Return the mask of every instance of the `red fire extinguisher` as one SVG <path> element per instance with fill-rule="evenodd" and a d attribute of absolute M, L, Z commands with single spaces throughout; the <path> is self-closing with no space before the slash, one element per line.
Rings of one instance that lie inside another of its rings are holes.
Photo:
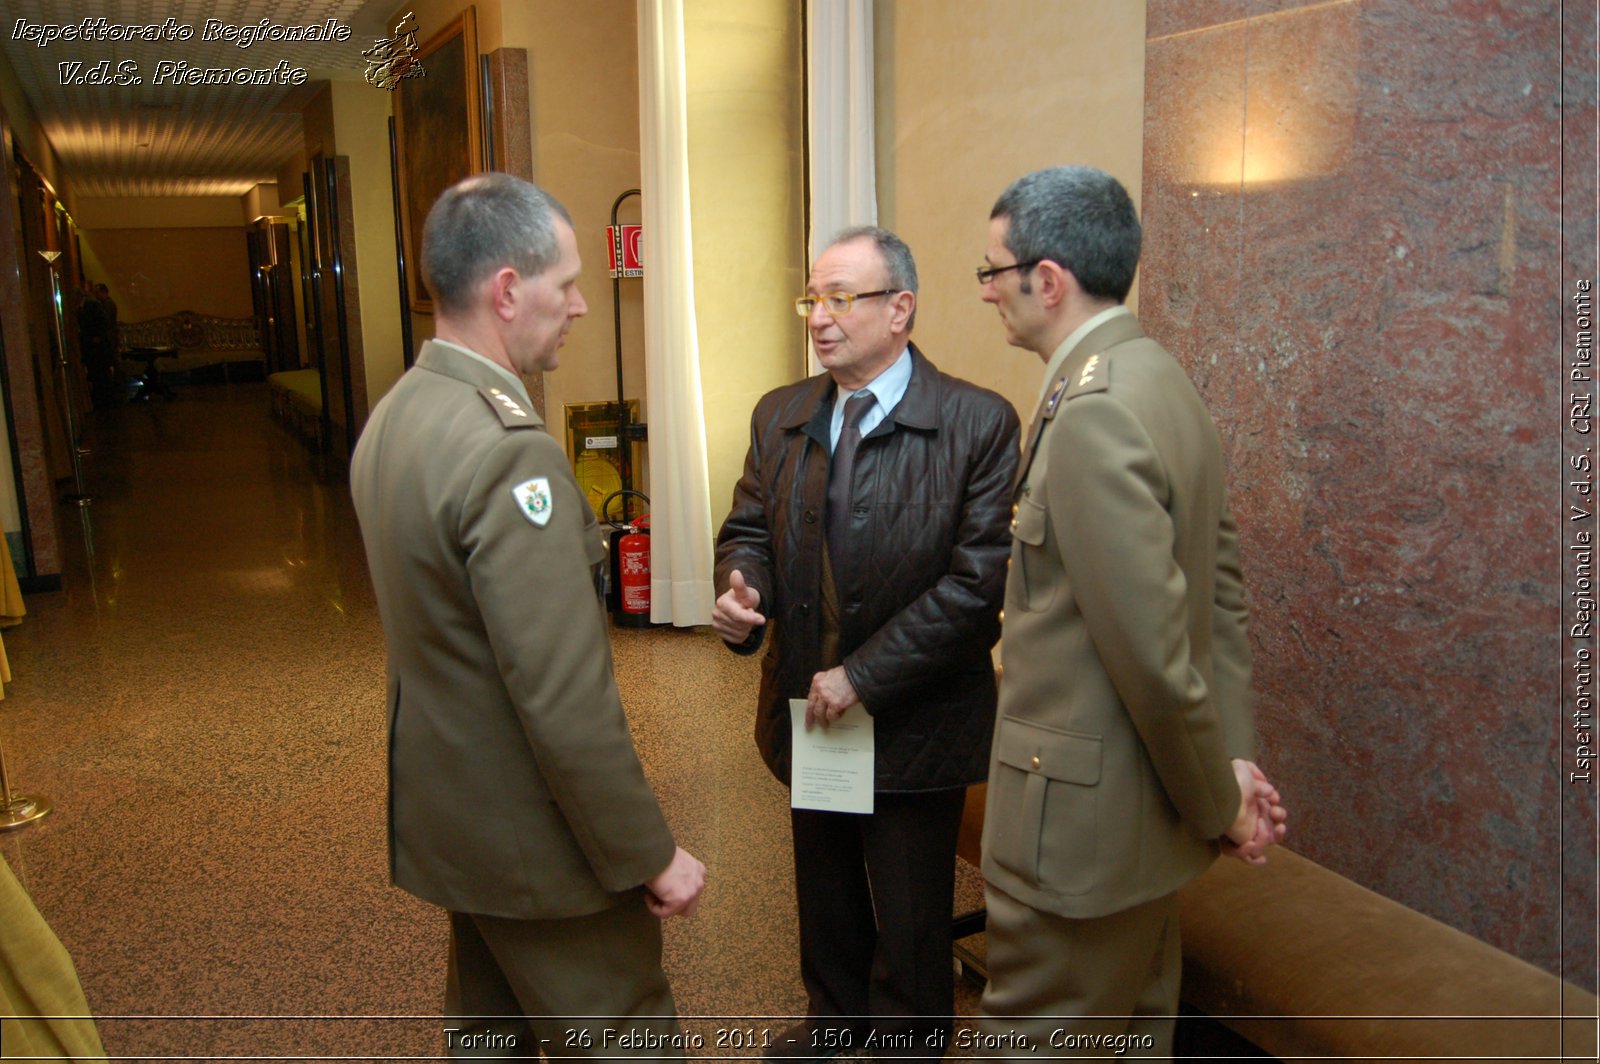
<path fill-rule="evenodd" d="M 602 503 L 601 516 L 612 528 L 609 539 L 610 567 L 610 589 L 607 595 L 607 605 L 613 615 L 614 623 L 622 627 L 645 627 L 650 625 L 650 545 L 648 512 L 630 520 L 612 518 L 609 513 L 611 501 L 621 496 L 638 496 L 647 506 L 650 500 L 642 493 L 630 489 L 611 493 Z"/>

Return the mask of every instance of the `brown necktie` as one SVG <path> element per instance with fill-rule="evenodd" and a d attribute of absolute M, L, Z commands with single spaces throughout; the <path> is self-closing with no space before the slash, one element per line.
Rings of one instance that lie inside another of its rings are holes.
<path fill-rule="evenodd" d="M 850 519 L 854 460 L 861 437 L 860 423 L 866 412 L 875 400 L 872 392 L 863 391 L 846 401 L 842 429 L 832 457 L 827 498 L 826 530 L 829 553 L 835 567 L 848 553 L 848 531 Z"/>

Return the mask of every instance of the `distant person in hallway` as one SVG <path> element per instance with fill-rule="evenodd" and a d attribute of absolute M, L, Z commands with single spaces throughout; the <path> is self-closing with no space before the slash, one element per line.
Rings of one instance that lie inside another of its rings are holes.
<path fill-rule="evenodd" d="M 1050 1033 L 1137 1037 L 1129 1045 L 1139 1056 L 1170 1056 L 1181 970 L 1175 892 L 1223 851 L 1255 863 L 1284 833 L 1286 815 L 1276 791 L 1256 766 L 1244 593 L 1217 429 L 1183 370 L 1123 306 L 1139 260 L 1142 229 L 1122 184 L 1098 169 L 1066 167 L 1030 173 L 1005 190 L 992 211 L 981 283 L 984 300 L 996 306 L 1009 343 L 1035 353 L 1047 365 L 1016 481 L 1002 651 L 1003 674 L 988 791 L 983 849 L 990 976 L 979 1026 L 987 1055 L 1029 1057 L 1063 1052 Z M 1031 1041 L 1032 1051 L 1010 1049 L 1020 1037 Z"/>
<path fill-rule="evenodd" d="M 875 733 L 874 811 L 869 815 L 803 810 L 791 811 L 802 976 L 809 998 L 807 1020 L 783 1033 L 768 1055 L 821 1059 L 851 1048 L 884 1055 L 938 1056 L 949 1036 L 953 1006 L 951 935 L 956 844 L 966 786 L 984 779 L 996 697 L 991 649 L 997 637 L 1020 423 L 1008 401 L 938 370 L 910 340 L 917 304 L 917 275 L 910 249 L 886 229 L 862 228 L 841 233 L 815 260 L 804 297 L 797 301 L 826 374 L 777 389 L 759 400 L 752 419 L 750 448 L 717 544 L 714 629 L 739 654 L 760 650 L 773 620 L 756 713 L 756 743 L 775 777 L 790 784 L 790 699 L 806 699 L 807 726 L 825 726 L 858 704 L 873 718 Z"/>
<path fill-rule="evenodd" d="M 119 340 L 118 308 L 105 283 L 95 284 L 95 297 L 100 306 L 102 314 L 104 334 L 113 352 L 116 348 Z"/>
<path fill-rule="evenodd" d="M 588 309 L 577 285 L 581 265 L 569 213 L 533 184 L 505 174 L 469 177 L 446 191 L 430 211 L 423 235 L 423 270 L 436 304 L 436 336 L 372 413 L 353 455 L 350 480 L 388 647 L 390 872 L 396 885 L 449 910 L 451 931 L 446 1000 L 446 1042 L 452 1055 L 538 1056 L 541 1044 L 552 1055 L 682 1057 L 673 995 L 661 967 L 661 918 L 695 911 L 705 868 L 675 843 L 639 763 L 615 684 L 607 630 L 594 579 L 604 555 L 597 523 L 559 444 L 547 433 L 518 376 L 554 370 L 567 331 Z M 606 1028 L 631 1035 L 631 1048 L 602 1035 Z"/>
<path fill-rule="evenodd" d="M 76 314 L 80 350 L 85 371 L 96 406 L 103 406 L 114 397 L 117 348 L 116 304 L 111 299 L 105 285 L 92 286 L 85 283 L 79 293 L 79 303 Z"/>

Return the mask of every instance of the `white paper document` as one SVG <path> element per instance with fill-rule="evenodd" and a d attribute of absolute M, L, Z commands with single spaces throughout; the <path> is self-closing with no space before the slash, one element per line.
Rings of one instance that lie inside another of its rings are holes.
<path fill-rule="evenodd" d="M 805 729 L 806 699 L 791 699 L 791 808 L 853 813 L 872 813 L 875 745 L 873 717 L 858 703 L 825 728 L 817 724 L 809 732 Z"/>

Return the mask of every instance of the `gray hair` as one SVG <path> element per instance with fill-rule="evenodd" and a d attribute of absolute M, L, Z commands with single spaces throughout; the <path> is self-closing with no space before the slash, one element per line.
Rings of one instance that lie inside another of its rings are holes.
<path fill-rule="evenodd" d="M 918 289 L 918 275 L 912 252 L 903 240 L 892 231 L 873 225 L 865 225 L 848 228 L 836 234 L 828 243 L 829 248 L 860 239 L 869 240 L 878 251 L 887 273 L 886 285 L 894 291 L 909 291 L 915 296 Z M 906 322 L 909 333 L 914 325 L 916 309 L 914 301 L 911 315 Z"/>
<path fill-rule="evenodd" d="M 1131 288 L 1139 260 L 1142 232 L 1134 205 L 1122 184 L 1106 172 L 1082 165 L 1039 170 L 1018 179 L 996 200 L 990 219 L 1005 217 L 1009 223 L 1004 245 L 1021 262 L 1051 260 L 1070 272 L 1089 296 L 1123 302 Z"/>
<path fill-rule="evenodd" d="M 560 259 L 555 221 L 558 217 L 572 226 L 571 214 L 555 198 L 531 183 L 508 174 L 493 172 L 470 176 L 444 191 L 428 214 L 423 233 L 421 254 L 423 277 L 430 292 L 444 312 L 463 312 L 470 306 L 474 289 L 488 276 L 507 265 L 523 276 L 537 276 Z"/>

